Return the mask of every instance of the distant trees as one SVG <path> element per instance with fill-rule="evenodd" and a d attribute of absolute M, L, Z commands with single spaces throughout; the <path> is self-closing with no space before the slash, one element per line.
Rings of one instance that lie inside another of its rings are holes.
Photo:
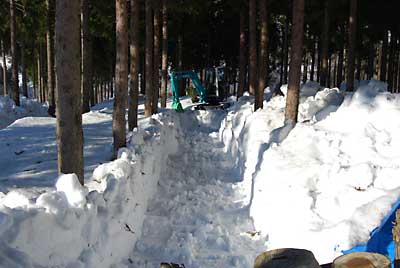
<path fill-rule="evenodd" d="M 80 10 L 80 0 L 57 0 L 56 11 L 56 53 L 57 75 L 57 101 L 56 105 L 57 127 L 58 161 L 58 169 L 60 173 L 75 173 L 83 186 L 84 182 L 83 153 L 83 136 L 81 110 L 82 112 L 80 82 L 81 77 L 80 70 L 80 42 L 79 38 L 80 28 L 80 22 L 79 18 Z"/>

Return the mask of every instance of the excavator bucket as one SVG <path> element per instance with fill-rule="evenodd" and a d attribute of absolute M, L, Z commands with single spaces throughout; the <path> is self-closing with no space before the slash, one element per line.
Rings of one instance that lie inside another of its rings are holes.
<path fill-rule="evenodd" d="M 184 110 L 180 102 L 178 101 L 173 101 L 172 105 L 172 109 L 178 112 L 184 112 Z"/>

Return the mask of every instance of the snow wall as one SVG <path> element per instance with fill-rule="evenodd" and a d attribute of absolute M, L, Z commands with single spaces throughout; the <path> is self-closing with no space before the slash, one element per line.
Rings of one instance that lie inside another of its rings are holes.
<path fill-rule="evenodd" d="M 141 234 L 142 225 L 148 201 L 155 193 L 160 176 L 165 168 L 165 160 L 168 155 L 177 152 L 180 127 L 179 118 L 174 111 L 148 118 L 143 130 L 131 134 L 128 148 L 120 150 L 119 159 L 99 166 L 95 170 L 93 174 L 93 181 L 84 187 L 80 185 L 75 175 L 63 175 L 58 179 L 55 190 L 44 192 L 36 199 L 31 199 L 21 194 L 16 190 L 2 196 L 0 204 L 0 267 L 34 267 L 38 266 L 50 267 L 110 267 L 111 264 L 128 262 L 127 256 L 133 251 L 137 239 Z"/>

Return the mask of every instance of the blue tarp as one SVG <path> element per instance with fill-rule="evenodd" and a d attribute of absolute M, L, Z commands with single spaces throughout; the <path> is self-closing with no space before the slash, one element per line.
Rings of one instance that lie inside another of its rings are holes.
<path fill-rule="evenodd" d="M 392 234 L 393 223 L 395 222 L 396 218 L 396 212 L 400 207 L 400 198 L 393 206 L 391 210 L 388 215 L 384 218 L 379 227 L 378 227 L 371 232 L 370 238 L 366 244 L 356 246 L 348 250 L 343 251 L 344 255 L 353 252 L 370 252 L 379 253 L 387 256 L 391 259 L 392 263 L 392 268 L 394 261 L 394 244 Z"/>

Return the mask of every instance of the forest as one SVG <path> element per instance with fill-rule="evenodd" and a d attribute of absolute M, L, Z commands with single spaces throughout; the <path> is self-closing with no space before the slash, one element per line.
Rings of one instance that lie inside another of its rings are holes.
<path fill-rule="evenodd" d="M 300 252 L 272 251 L 283 248 L 303 248 L 311 251 L 295 261 L 300 265 L 304 260 L 309 266 L 327 264 L 340 267 L 341 257 L 356 252 L 380 253 L 379 267 L 397 266 L 400 256 L 394 248 L 400 237 L 397 233 L 396 211 L 400 206 L 400 185 L 396 181 L 400 172 L 400 123 L 400 24 L 397 18 L 400 2 L 395 0 L 123 0 L 108 1 L 76 0 L 2 0 L 0 4 L 0 83 L 0 223 L 0 267 L 154 267 L 266 267 L 270 254 L 293 257 Z M 352 258 L 373 258 L 366 254 Z"/>

